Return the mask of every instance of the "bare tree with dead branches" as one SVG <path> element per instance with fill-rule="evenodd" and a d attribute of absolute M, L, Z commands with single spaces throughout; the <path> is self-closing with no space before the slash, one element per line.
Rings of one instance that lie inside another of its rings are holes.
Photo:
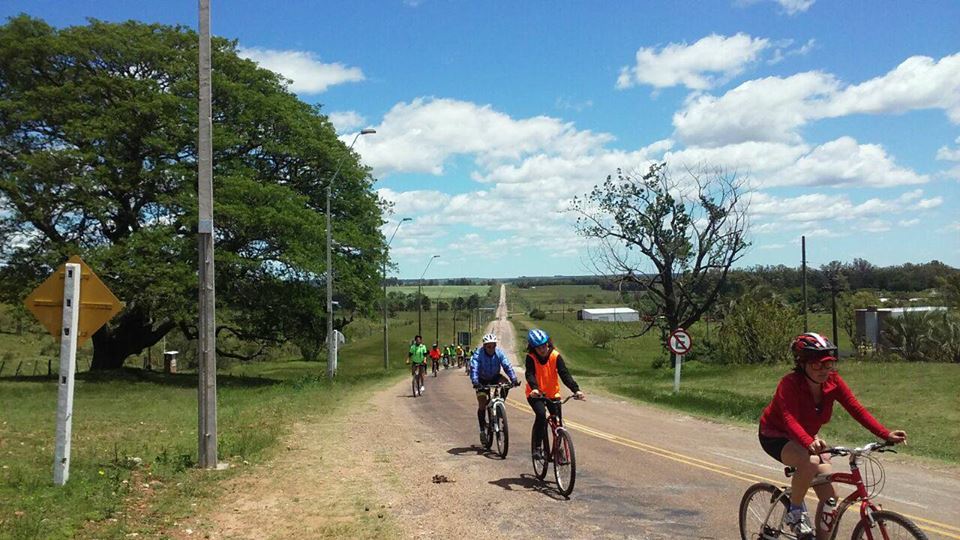
<path fill-rule="evenodd" d="M 575 198 L 572 207 L 577 214 L 577 233 L 598 242 L 591 250 L 591 260 L 596 272 L 614 277 L 622 284 L 635 284 L 632 288 L 639 287 L 653 308 L 647 325 L 635 337 L 642 335 L 656 325 L 667 332 L 680 327 L 689 328 L 714 304 L 726 280 L 730 267 L 743 256 L 750 245 L 745 236 L 748 229 L 748 202 L 744 197 L 744 179 L 718 168 L 687 168 L 682 178 L 674 178 L 665 163 L 653 164 L 643 175 L 619 172 L 581 198 Z"/>

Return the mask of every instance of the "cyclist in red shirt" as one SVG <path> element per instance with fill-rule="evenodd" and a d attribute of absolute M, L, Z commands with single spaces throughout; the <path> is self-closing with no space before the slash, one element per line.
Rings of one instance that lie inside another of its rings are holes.
<path fill-rule="evenodd" d="M 818 435 L 819 429 L 831 419 L 834 401 L 839 402 L 854 419 L 879 438 L 895 443 L 906 442 L 906 432 L 899 430 L 891 431 L 878 422 L 854 396 L 850 389 L 836 371 L 837 347 L 820 334 L 806 333 L 796 337 L 791 346 L 795 361 L 795 369 L 780 380 L 773 399 L 764 410 L 760 420 L 759 433 L 760 444 L 772 458 L 797 469 L 791 480 L 790 508 L 786 520 L 800 540 L 815 538 L 802 500 L 816 474 L 830 472 L 829 454 L 820 454 L 829 446 Z M 819 524 L 824 500 L 837 496 L 831 483 L 814 487 L 818 497 L 817 520 Z"/>

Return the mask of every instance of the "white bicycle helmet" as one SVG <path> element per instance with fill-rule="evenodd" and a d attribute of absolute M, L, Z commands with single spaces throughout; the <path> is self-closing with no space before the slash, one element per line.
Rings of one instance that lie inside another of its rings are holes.
<path fill-rule="evenodd" d="M 497 337 L 494 333 L 490 333 L 483 336 L 482 341 L 483 344 L 492 343 L 497 343 L 498 341 Z"/>

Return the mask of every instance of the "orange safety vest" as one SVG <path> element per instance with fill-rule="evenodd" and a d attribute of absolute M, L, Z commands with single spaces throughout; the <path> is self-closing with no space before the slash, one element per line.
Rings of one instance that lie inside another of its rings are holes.
<path fill-rule="evenodd" d="M 557 368 L 557 359 L 560 354 L 556 349 L 553 349 L 545 364 L 541 364 L 534 353 L 528 353 L 528 356 L 532 358 L 535 369 L 535 378 L 541 394 L 545 397 L 555 399 L 560 397 L 561 390 L 559 376 Z M 526 386 L 526 395 L 528 398 L 533 390 L 529 383 Z"/>

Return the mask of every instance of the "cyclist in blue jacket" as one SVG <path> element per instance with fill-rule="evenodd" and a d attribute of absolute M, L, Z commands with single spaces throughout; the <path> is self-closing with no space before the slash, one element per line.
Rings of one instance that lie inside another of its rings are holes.
<path fill-rule="evenodd" d="M 472 355 L 468 365 L 470 378 L 476 393 L 478 404 L 477 415 L 481 434 L 485 433 L 485 410 L 489 396 L 488 391 L 482 389 L 483 386 L 509 382 L 514 386 L 518 386 L 519 382 L 512 366 L 502 350 L 497 345 L 497 336 L 491 333 L 483 336 L 482 346 L 477 348 Z M 507 389 L 503 389 L 503 398 L 506 399 Z M 507 376 L 501 375 L 501 369 Z"/>

